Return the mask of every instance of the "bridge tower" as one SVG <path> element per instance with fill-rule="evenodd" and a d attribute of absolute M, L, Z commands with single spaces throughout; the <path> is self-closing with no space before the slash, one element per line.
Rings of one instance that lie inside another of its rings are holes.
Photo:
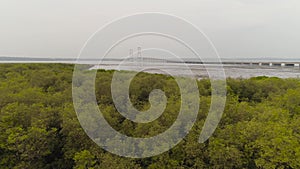
<path fill-rule="evenodd" d="M 133 49 L 130 49 L 129 52 L 129 61 L 134 62 L 133 53 Z"/>
<path fill-rule="evenodd" d="M 140 66 L 143 66 L 143 60 L 141 52 L 141 47 L 138 47 L 137 50 L 138 50 L 137 55 L 138 62 L 140 62 Z"/>

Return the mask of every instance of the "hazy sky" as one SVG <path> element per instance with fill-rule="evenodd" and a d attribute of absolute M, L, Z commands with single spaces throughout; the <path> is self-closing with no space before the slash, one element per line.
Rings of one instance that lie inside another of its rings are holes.
<path fill-rule="evenodd" d="M 5 56 L 55 57 L 76 57 L 87 39 L 97 30 L 105 24 L 113 20 L 123 16 L 141 12 L 160 12 L 172 14 L 184 18 L 199 27 L 210 39 L 214 44 L 218 51 L 221 57 L 250 57 L 254 58 L 261 57 L 281 57 L 300 58 L 300 0 L 153 0 L 149 1 L 137 0 L 97 0 L 93 1 L 87 0 L 0 0 L 0 55 Z"/>

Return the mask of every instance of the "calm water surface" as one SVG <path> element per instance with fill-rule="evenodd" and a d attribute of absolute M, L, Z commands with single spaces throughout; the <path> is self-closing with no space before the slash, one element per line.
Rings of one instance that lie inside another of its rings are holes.
<path fill-rule="evenodd" d="M 204 65 L 192 65 L 187 65 L 192 71 L 195 77 L 200 78 L 207 78 L 208 76 L 207 70 L 209 70 L 211 74 L 211 78 L 216 79 L 220 77 L 219 73 L 223 68 L 226 77 L 237 78 L 248 78 L 260 76 L 276 77 L 283 78 L 300 78 L 300 67 L 289 67 L 271 66 L 273 67 L 265 66 L 252 66 L 244 65 L 246 66 L 234 65 L 226 65 L 222 66 L 210 65 L 202 66 Z M 187 70 L 187 66 L 177 65 L 160 65 L 150 66 L 144 65 L 140 66 L 134 65 L 129 65 L 119 66 L 107 64 L 108 65 L 103 65 L 95 66 L 91 69 L 104 69 L 109 70 L 113 69 L 120 70 L 125 70 L 140 71 L 141 67 L 145 68 L 144 72 L 155 73 L 159 73 L 166 74 L 166 72 L 160 69 L 164 69 L 174 75 L 181 76 L 190 76 Z"/>

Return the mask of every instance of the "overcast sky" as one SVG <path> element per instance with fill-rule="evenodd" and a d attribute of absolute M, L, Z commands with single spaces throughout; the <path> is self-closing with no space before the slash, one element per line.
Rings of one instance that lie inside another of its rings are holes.
<path fill-rule="evenodd" d="M 123 16 L 141 12 L 161 12 L 175 15 L 184 18 L 198 27 L 208 36 L 215 46 L 222 58 L 235 57 L 243 57 L 256 58 L 260 57 L 285 58 L 300 58 L 300 0 L 153 0 L 149 1 L 137 0 L 94 0 L 96 1 L 85 0 L 0 0 L 0 56 L 7 56 L 53 57 L 76 57 L 86 41 L 94 32 L 107 23 Z"/>

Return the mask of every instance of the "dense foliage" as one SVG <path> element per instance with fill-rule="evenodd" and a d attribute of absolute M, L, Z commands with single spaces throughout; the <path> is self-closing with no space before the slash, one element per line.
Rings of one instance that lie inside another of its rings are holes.
<path fill-rule="evenodd" d="M 135 159 L 120 157 L 105 151 L 96 145 L 85 133 L 78 122 L 73 106 L 71 89 L 73 65 L 57 64 L 0 64 L 0 168 L 18 168 L 22 169 L 31 168 L 76 168 L 80 169 L 117 168 L 230 168 L 300 168 L 300 79 L 285 79 L 261 77 L 246 79 L 228 79 L 226 108 L 221 121 L 213 136 L 203 144 L 198 144 L 198 138 L 208 111 L 210 103 L 210 81 L 206 79 L 200 80 L 198 84 L 201 96 L 199 113 L 197 121 L 192 130 L 184 140 L 171 150 L 155 157 L 140 159 Z M 148 96 L 150 91 L 157 88 L 163 89 L 168 97 L 168 105 L 163 115 L 152 123 L 138 124 L 125 119 L 115 109 L 110 94 L 110 84 L 113 71 L 98 71 L 96 82 L 97 89 L 96 94 L 99 105 L 107 120 L 114 128 L 122 133 L 132 136 L 146 137 L 153 136 L 166 130 L 174 121 L 180 107 L 180 98 L 178 86 L 172 77 L 139 73 L 133 81 L 130 87 L 131 102 L 140 110 L 145 110 L 149 108 Z"/>

